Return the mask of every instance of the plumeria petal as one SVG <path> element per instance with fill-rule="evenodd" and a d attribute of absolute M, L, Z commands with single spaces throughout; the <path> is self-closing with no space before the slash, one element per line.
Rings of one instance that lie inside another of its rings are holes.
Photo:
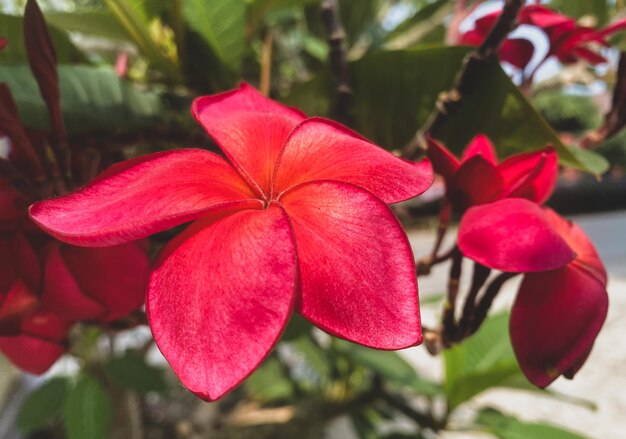
<path fill-rule="evenodd" d="M 8 337 L 0 337 L 0 351 L 9 358 L 11 362 L 24 371 L 34 374 L 41 374 L 48 370 L 63 354 L 66 349 L 62 342 L 69 329 L 69 324 L 51 312 L 41 309 L 29 315 L 22 324 L 22 333 L 16 336 Z"/>
<path fill-rule="evenodd" d="M 205 400 L 215 400 L 237 385 L 257 367 L 269 353 L 283 330 L 292 311 L 297 272 L 295 246 L 288 220 L 282 209 L 272 205 L 266 210 L 215 214 L 199 220 L 165 248 L 159 256 L 150 280 L 148 292 L 147 311 L 154 338 L 161 351 L 185 386 Z"/>
<path fill-rule="evenodd" d="M 548 220 L 555 229 L 563 238 L 576 254 L 576 258 L 572 263 L 584 268 L 602 284 L 606 285 L 608 280 L 606 270 L 592 242 L 578 225 L 561 217 L 551 209 L 544 207 L 544 212 Z"/>
<path fill-rule="evenodd" d="M 571 378 L 580 367 L 588 355 L 606 317 L 608 305 L 608 298 L 604 284 L 574 263 L 560 269 L 546 272 L 527 274 L 522 283 L 512 310 L 510 329 L 512 343 L 521 368 L 531 382 L 540 387 L 546 387 L 562 373 Z"/>
<path fill-rule="evenodd" d="M 140 243 L 134 242 L 117 246 L 102 248 L 86 248 L 67 245 L 52 245 L 46 257 L 43 300 L 47 306 L 65 319 L 71 321 L 94 319 L 109 321 L 122 317 L 141 306 L 144 301 L 149 265 L 147 254 Z"/>
<path fill-rule="evenodd" d="M 509 157 L 497 167 L 504 179 L 506 190 L 506 196 L 512 197 L 526 198 L 539 204 L 543 204 L 552 195 L 558 176 L 558 157 L 554 149 L 550 147 L 543 150 L 532 152 L 519 154 Z"/>
<path fill-rule="evenodd" d="M 197 218 L 216 206 L 240 201 L 244 206 L 260 204 L 258 200 L 249 201 L 256 196 L 232 167 L 221 157 L 204 150 L 187 149 L 152 154 L 115 165 L 86 187 L 69 195 L 37 203 L 31 207 L 30 214 L 34 221 L 47 232 L 63 241 L 73 244 L 95 246 L 108 246 L 131 241 Z"/>
<path fill-rule="evenodd" d="M 267 98 L 244 82 L 239 89 L 215 95 L 197 98 L 193 103 L 192 108 L 193 115 L 220 147 L 250 184 L 265 195 L 269 194 L 272 177 L 277 159 L 289 134 L 306 116 L 300 111 L 280 104 Z"/>
<path fill-rule="evenodd" d="M 50 341 L 36 337 L 22 334 L 14 337 L 0 337 L 0 351 L 16 366 L 20 369 L 32 374 L 40 375 L 45 372 L 62 356 L 65 351 L 65 347 L 59 343 Z"/>
<path fill-rule="evenodd" d="M 65 245 L 60 249 L 66 263 L 81 288 L 84 295 L 91 298 L 104 306 L 107 311 L 104 315 L 99 316 L 99 320 L 110 321 L 122 317 L 142 306 L 144 302 L 149 269 L 149 258 L 141 243 L 137 242 L 133 242 L 122 245 L 102 248 L 88 248 Z"/>
<path fill-rule="evenodd" d="M 494 201 L 502 194 L 504 187 L 504 182 L 499 172 L 495 166 L 484 158 L 482 155 L 478 154 L 463 162 L 448 184 L 447 195 L 450 201 L 455 205 L 463 209 L 473 205 L 487 203 Z"/>
<path fill-rule="evenodd" d="M 479 134 L 471 140 L 463 152 L 462 159 L 461 161 L 464 162 L 475 156 L 480 156 L 489 163 L 494 165 L 497 163 L 497 159 L 495 149 L 490 139 L 485 134 Z"/>
<path fill-rule="evenodd" d="M 386 205 L 367 191 L 355 186 L 338 182 L 311 182 L 291 189 L 281 197 L 280 202 L 288 213 L 296 239 L 300 269 L 301 291 L 299 311 L 314 324 L 330 333 L 360 344 L 381 349 L 398 349 L 418 344 L 422 341 L 414 259 L 406 236 L 400 224 Z"/>
<path fill-rule="evenodd" d="M 318 118 L 311 118 L 299 125 L 291 134 L 280 157 L 276 172 L 275 193 L 279 194 L 291 187 L 308 181 L 325 180 L 334 180 L 357 185 L 369 191 L 387 203 L 394 203 L 417 196 L 429 188 L 433 180 L 433 174 L 431 164 L 426 160 L 416 164 L 401 159 L 375 145 L 343 126 L 331 121 Z"/>
<path fill-rule="evenodd" d="M 427 135 L 426 139 L 428 146 L 427 154 L 429 159 L 430 159 L 435 173 L 442 176 L 447 181 L 453 177 L 460 165 L 460 160 L 455 157 L 451 152 L 440 143 Z"/>
<path fill-rule="evenodd" d="M 105 314 L 106 310 L 104 305 L 84 294 L 82 288 L 71 269 L 68 266 L 66 261 L 61 252 L 62 248 L 60 244 L 55 243 L 48 249 L 44 269 L 44 277 L 42 301 L 48 308 L 66 320 L 71 321 L 94 319 Z"/>
<path fill-rule="evenodd" d="M 34 311 L 39 305 L 39 300 L 24 283 L 21 279 L 16 279 L 13 284 L 0 304 L 0 336 L 14 335 L 18 335 L 24 318 Z"/>
<path fill-rule="evenodd" d="M 520 69 L 525 68 L 531 60 L 535 50 L 534 45 L 526 39 L 520 38 L 516 38 L 514 39 L 509 39 L 504 42 L 500 51 L 500 58 L 503 60 Z"/>
<path fill-rule="evenodd" d="M 527 200 L 518 198 L 511 198 L 484 205 L 472 207 L 464 214 L 459 227 L 458 244 L 464 255 L 488 267 L 507 272 L 530 272 L 552 270 L 562 267 L 573 260 L 576 255 L 572 249 L 552 225 L 546 215 L 538 205 Z"/>

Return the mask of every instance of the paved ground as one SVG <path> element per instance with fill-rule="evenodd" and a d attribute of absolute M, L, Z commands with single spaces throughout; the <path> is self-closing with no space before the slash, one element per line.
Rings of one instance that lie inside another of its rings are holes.
<path fill-rule="evenodd" d="M 610 305 L 608 318 L 596 342 L 590 357 L 573 381 L 559 379 L 550 387 L 564 394 L 592 401 L 598 406 L 596 411 L 522 391 L 500 390 L 489 391 L 476 399 L 474 406 L 490 405 L 529 421 L 540 420 L 558 424 L 596 439 L 626 439 L 626 343 L 624 335 L 626 331 L 626 212 L 616 212 L 572 217 L 587 233 L 595 244 L 609 272 L 609 290 Z M 434 378 L 440 378 L 442 374 L 440 362 L 428 355 L 421 346 L 404 352 L 421 373 Z M 448 267 L 439 267 L 431 276 L 420 279 L 420 294 L 424 297 L 443 292 Z M 410 237 L 417 256 L 427 253 L 432 241 L 431 233 L 413 232 Z M 501 294 L 495 306 L 499 308 L 507 308 L 513 299 L 516 287 L 513 283 Z M 426 306 L 423 310 L 424 324 L 435 324 L 438 311 Z M 451 438 L 468 437 L 467 433 L 446 435 Z"/>

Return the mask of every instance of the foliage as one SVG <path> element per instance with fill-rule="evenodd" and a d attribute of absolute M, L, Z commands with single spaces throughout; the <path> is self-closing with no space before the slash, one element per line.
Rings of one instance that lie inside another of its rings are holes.
<path fill-rule="evenodd" d="M 589 97 L 576 95 L 568 95 L 558 91 L 548 91 L 540 94 L 534 98 L 533 102 L 539 112 L 548 122 L 554 129 L 560 132 L 583 133 L 600 125 L 600 115 L 597 106 L 593 103 Z"/>

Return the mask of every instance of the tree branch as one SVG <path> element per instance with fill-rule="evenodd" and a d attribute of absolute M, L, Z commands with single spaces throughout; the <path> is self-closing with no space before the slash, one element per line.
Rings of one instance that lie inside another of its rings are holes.
<path fill-rule="evenodd" d="M 617 73 L 617 81 L 614 89 L 611 110 L 605 115 L 604 122 L 599 128 L 586 134 L 584 138 L 580 141 L 580 146 L 587 149 L 596 147 L 619 132 L 626 126 L 626 51 L 621 51 Z"/>
<path fill-rule="evenodd" d="M 502 12 L 494 26 L 481 45 L 466 57 L 452 89 L 440 95 L 434 111 L 427 122 L 415 136 L 412 142 L 405 148 L 403 156 L 408 159 L 414 160 L 420 156 L 425 148 L 423 141 L 424 134 L 428 134 L 435 138 L 447 120 L 449 115 L 455 112 L 464 96 L 472 92 L 477 81 L 480 81 L 483 67 L 494 59 L 507 36 L 516 26 L 516 20 L 520 10 L 524 4 L 524 0 L 506 0 Z"/>
<path fill-rule="evenodd" d="M 344 46 L 345 32 L 343 28 L 339 17 L 337 0 L 323 0 L 321 6 L 321 18 L 326 31 L 328 43 L 330 47 L 330 53 L 329 55 L 332 69 L 337 83 L 336 88 L 337 95 L 333 111 L 333 117 L 340 122 L 349 125 L 349 106 L 352 94 L 346 51 Z"/>
<path fill-rule="evenodd" d="M 478 303 L 472 320 L 469 325 L 467 336 L 474 334 L 480 327 L 484 321 L 497 295 L 506 281 L 518 275 L 520 273 L 510 273 L 504 272 L 494 278 L 492 282 L 488 286 L 485 292 Z"/>

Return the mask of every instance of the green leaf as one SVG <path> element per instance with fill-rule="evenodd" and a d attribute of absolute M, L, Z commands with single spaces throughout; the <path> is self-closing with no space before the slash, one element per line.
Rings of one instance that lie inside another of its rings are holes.
<path fill-rule="evenodd" d="M 164 370 L 160 368 L 149 365 L 139 356 L 131 351 L 128 351 L 123 357 L 115 358 L 110 361 L 105 367 L 106 374 L 111 380 L 123 388 L 144 393 L 151 392 L 164 392 L 167 388 L 167 383 L 164 377 Z"/>
<path fill-rule="evenodd" d="M 151 18 L 145 9 L 145 2 L 141 0 L 104 0 L 111 13 L 117 20 L 120 26 L 125 30 L 127 35 L 137 46 L 140 50 L 143 56 L 158 69 L 162 69 L 166 74 L 173 78 L 177 77 L 179 73 L 176 63 L 172 60 L 166 57 L 157 43 L 153 38 L 150 31 Z"/>
<path fill-rule="evenodd" d="M 291 318 L 281 338 L 281 341 L 293 341 L 310 332 L 313 326 L 305 319 L 299 315 L 294 313 Z"/>
<path fill-rule="evenodd" d="M 222 63 L 235 72 L 238 71 L 246 49 L 245 34 L 245 22 L 246 6 L 244 0 L 215 0 L 208 2 L 204 0 L 185 0 L 183 14 L 190 28 L 201 36 Z"/>
<path fill-rule="evenodd" d="M 391 382 L 399 386 L 407 386 L 411 387 L 419 393 L 431 395 L 442 393 L 438 385 L 423 378 L 418 375 L 413 367 L 396 352 L 390 351 L 377 350 L 365 347 L 339 339 L 335 339 L 335 346 L 338 351 L 348 356 L 357 363 L 378 373 Z"/>
<path fill-rule="evenodd" d="M 523 422 L 514 417 L 503 414 L 491 408 L 487 408 L 480 411 L 475 421 L 477 425 L 484 427 L 500 439 L 584 439 L 584 436 L 572 432 L 553 425 L 542 423 L 535 423 Z"/>
<path fill-rule="evenodd" d="M 517 363 L 509 338 L 508 326 L 509 314 L 500 314 L 487 319 L 476 334 L 462 343 L 444 351 L 445 377 L 444 390 L 446 394 L 450 410 L 487 389 L 493 387 L 523 386 L 530 387 L 527 381 L 518 379 L 522 374 Z"/>
<path fill-rule="evenodd" d="M 293 385 L 288 377 L 286 377 L 278 360 L 275 356 L 270 356 L 245 382 L 245 388 L 252 396 L 265 402 L 287 399 L 294 395 Z"/>
<path fill-rule="evenodd" d="M 68 132 L 72 135 L 93 131 L 116 132 L 145 126 L 157 120 L 161 112 L 160 100 L 157 94 L 140 91 L 129 82 L 118 78 L 110 68 L 85 66 L 74 66 L 62 65 L 58 68 L 61 93 L 61 107 Z M 32 128 L 48 129 L 48 113 L 44 102 L 40 95 L 36 81 L 27 65 L 16 65 L 0 67 L 0 81 L 8 84 L 18 105 L 22 121 Z"/>
<path fill-rule="evenodd" d="M 63 377 L 58 377 L 51 379 L 28 395 L 21 407 L 16 421 L 16 425 L 20 432 L 26 435 L 39 430 L 60 418 L 62 412 L 62 408 L 67 395 L 68 385 L 67 379 Z"/>
<path fill-rule="evenodd" d="M 328 357 L 325 351 L 308 336 L 304 336 L 290 343 L 302 357 L 304 361 L 311 368 L 313 377 L 312 381 L 319 386 L 319 384 L 326 381 L 331 373 L 331 369 Z"/>
<path fill-rule="evenodd" d="M 66 431 L 69 439 L 106 439 L 112 417 L 111 404 L 109 398 L 101 384 L 95 378 L 88 375 L 83 375 L 79 380 L 76 385 L 68 394 L 64 408 L 64 418 Z"/>
<path fill-rule="evenodd" d="M 434 108 L 439 94 L 450 89 L 469 49 L 462 47 L 431 47 L 406 50 L 377 52 L 367 55 L 350 65 L 354 92 L 352 106 L 356 130 L 378 143 L 390 149 L 401 148 L 411 140 L 418 129 L 424 125 Z M 453 151 L 460 152 L 472 137 L 479 133 L 485 133 L 492 139 L 502 157 L 518 152 L 539 149 L 551 143 L 557 149 L 562 163 L 599 175 L 608 167 L 608 163 L 594 153 L 589 156 L 581 157 L 562 144 L 558 137 L 505 74 L 497 62 L 487 63 L 476 77 L 474 91 L 465 96 L 439 132 L 434 134 Z"/>
<path fill-rule="evenodd" d="M 578 19 L 584 16 L 593 16 L 597 21 L 596 25 L 603 25 L 607 22 L 609 14 L 609 5 L 607 4 L 607 0 L 588 0 L 582 1 L 560 0 L 551 0 L 549 6 L 552 8 L 557 9 L 564 14 L 572 17 Z"/>
<path fill-rule="evenodd" d="M 4 49 L 0 51 L 0 63 L 26 63 L 28 62 L 23 36 L 23 17 L 0 14 L 0 35 L 8 40 L 8 44 Z M 52 26 L 49 26 L 49 33 L 54 46 L 58 63 L 67 63 L 86 62 L 86 57 L 70 40 L 67 33 Z"/>
<path fill-rule="evenodd" d="M 75 32 L 90 36 L 99 37 L 116 41 L 129 41 L 130 38 L 126 31 L 120 24 L 118 20 L 107 10 L 84 10 L 75 12 L 46 14 L 47 21 L 58 28 L 64 29 L 69 32 Z"/>
<path fill-rule="evenodd" d="M 406 48 L 418 42 L 423 41 L 442 27 L 444 22 L 443 18 L 450 14 L 453 10 L 453 4 L 446 0 L 438 0 L 426 5 L 417 11 L 414 15 L 403 22 L 385 37 L 385 47 L 392 49 Z"/>

